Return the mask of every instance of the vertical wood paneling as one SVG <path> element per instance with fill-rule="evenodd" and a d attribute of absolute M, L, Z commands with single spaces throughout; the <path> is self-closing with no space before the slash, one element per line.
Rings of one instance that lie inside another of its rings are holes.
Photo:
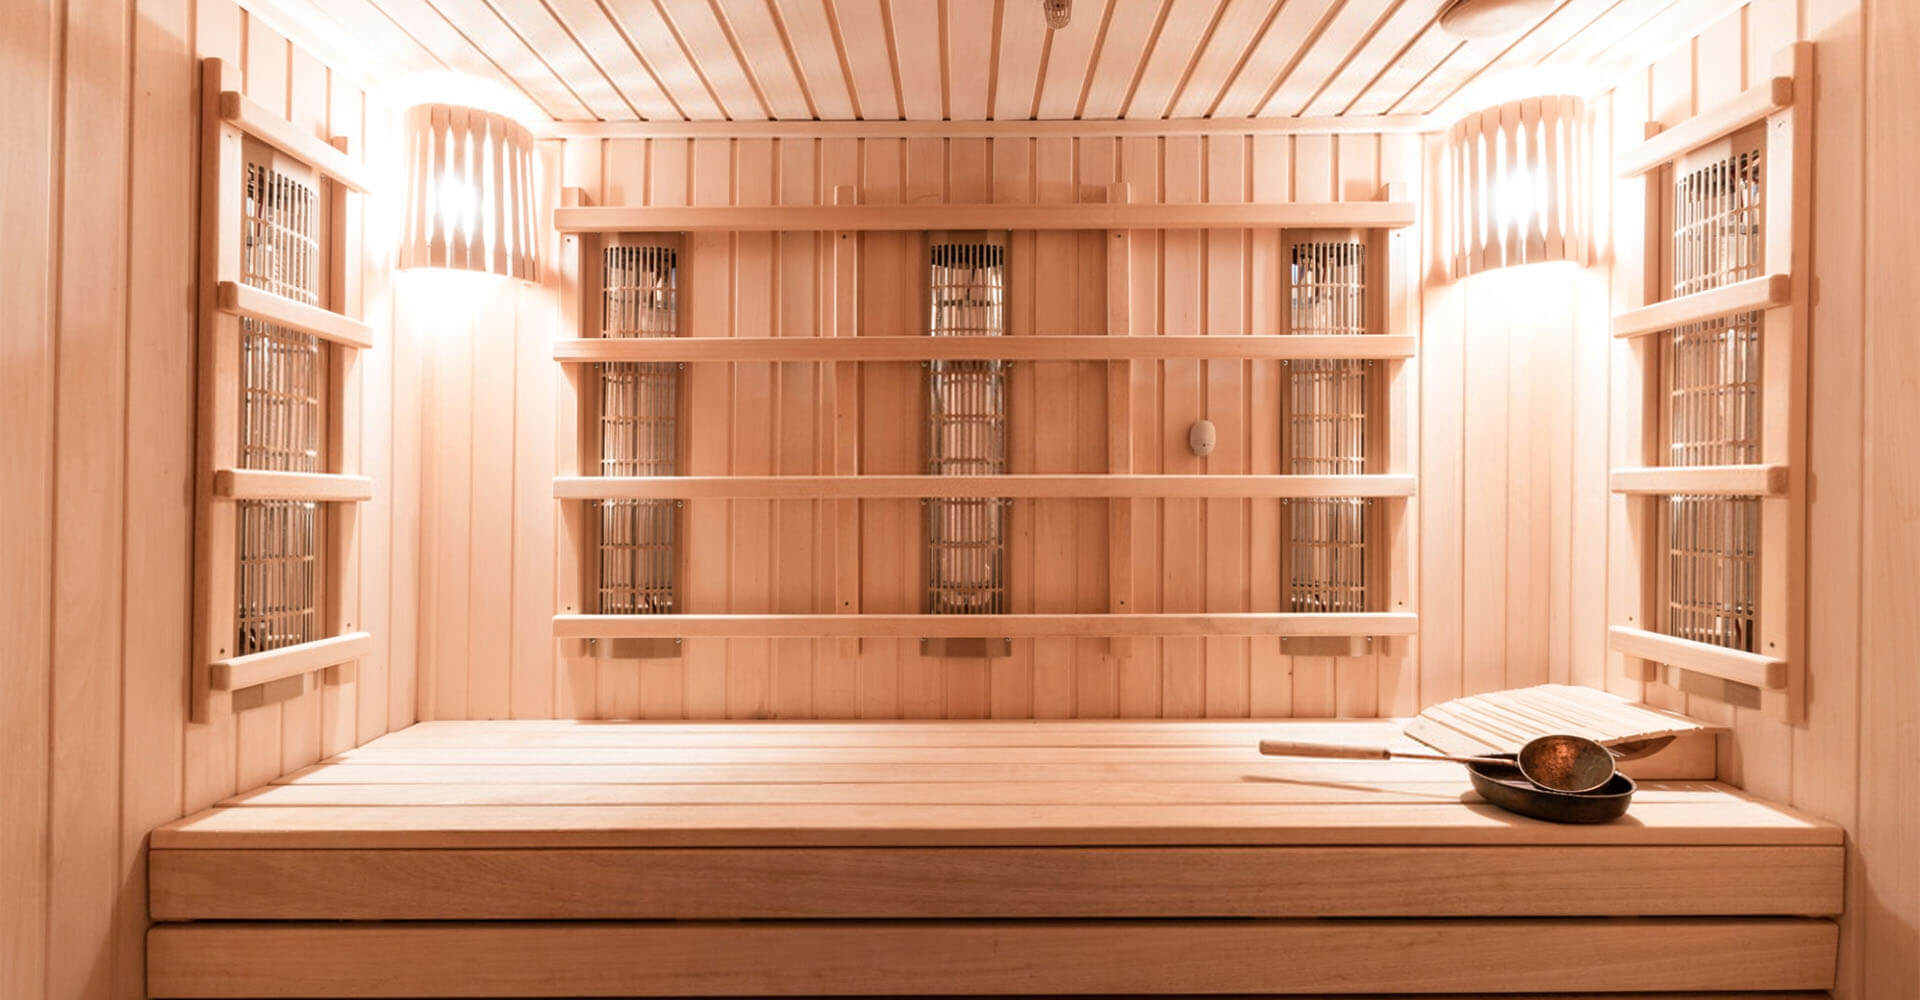
<path fill-rule="evenodd" d="M 11 488 L 0 530 L 0 607 L 5 618 L 0 710 L 0 995 L 25 1000 L 144 997 L 146 832 L 241 786 L 310 762 L 323 752 L 387 732 L 390 709 L 383 690 L 368 719 L 355 683 L 206 725 L 187 722 L 196 394 L 194 261 L 199 148 L 197 85 L 201 56 L 229 58 L 251 95 L 317 135 L 350 134 L 358 157 L 362 93 L 224 0 L 89 0 L 10 6 L 0 119 L 5 188 L 0 217 L 14 252 L 1 278 L 0 466 Z M 387 547 L 368 545 L 359 552 L 357 588 L 388 573 Z M 386 435 L 386 404 L 364 400 L 365 424 Z M 390 379 L 382 351 L 360 373 Z M 394 617 L 412 620 L 412 582 Z M 387 345 L 386 318 L 368 314 Z M 388 514 L 361 516 L 363 532 Z"/>

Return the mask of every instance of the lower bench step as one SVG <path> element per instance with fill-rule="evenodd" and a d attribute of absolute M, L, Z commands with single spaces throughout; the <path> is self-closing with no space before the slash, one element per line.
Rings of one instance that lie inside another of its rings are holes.
<path fill-rule="evenodd" d="M 148 987 L 155 998 L 689 997 L 1228 994 L 1438 994 L 1825 990 L 1834 982 L 1838 927 L 1829 920 L 1790 918 L 1706 919 L 1643 918 L 1514 920 L 1341 920 L 646 923 L 236 923 L 159 925 L 150 933 Z"/>

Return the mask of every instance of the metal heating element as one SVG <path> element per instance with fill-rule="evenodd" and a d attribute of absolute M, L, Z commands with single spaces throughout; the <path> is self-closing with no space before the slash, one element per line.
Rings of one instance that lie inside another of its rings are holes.
<path fill-rule="evenodd" d="M 1368 362 L 1356 360 L 1298 360 L 1288 363 L 1286 449 L 1289 474 L 1358 474 L 1366 472 L 1366 438 L 1371 379 Z M 1355 497 L 1289 500 L 1289 549 L 1288 609 L 1312 614 L 1368 611 L 1367 500 Z M 1294 243 L 1291 252 L 1291 334 L 1360 335 L 1367 334 L 1367 245 L 1359 238 Z"/>
<path fill-rule="evenodd" d="M 1750 312 L 1676 328 L 1660 342 L 1669 464 L 1679 466 L 1751 464 L 1760 460 L 1760 313 Z M 1667 565 L 1666 632 L 1677 637 L 1749 651 L 1753 650 L 1760 518 L 1758 497 L 1679 496 L 1666 499 Z M 1760 150 L 1745 146 L 1697 168 L 1678 170 L 1673 190 L 1672 289 L 1675 296 L 1702 291 L 1760 275 L 1763 260 Z"/>
<path fill-rule="evenodd" d="M 623 362 L 597 364 L 600 474 L 608 476 L 660 476 L 676 474 L 680 368 L 679 364 Z M 608 499 L 597 501 L 599 531 L 597 588 L 599 614 L 669 614 L 674 612 L 677 557 L 678 501 Z M 605 247 L 602 337 L 669 337 L 677 335 L 677 254 L 674 248 L 655 245 L 616 245 Z"/>
<path fill-rule="evenodd" d="M 997 614 L 1006 612 L 1005 547 L 1009 501 L 1005 498 L 934 498 L 926 501 L 929 612 L 939 614 Z M 995 359 L 928 362 L 928 473 L 936 475 L 990 475 L 1007 473 L 1007 363 Z M 934 241 L 929 248 L 930 332 L 932 336 L 1000 336 L 1005 334 L 1006 246 L 999 242 Z"/>
<path fill-rule="evenodd" d="M 246 500 L 237 502 L 237 649 L 243 655 L 319 639 L 323 576 L 320 554 L 320 509 L 315 502 Z M 323 409 L 328 353 L 318 338 L 274 324 L 242 318 L 239 465 L 247 469 L 302 472 L 322 472 Z M 311 182 L 249 157 L 245 172 L 241 275 L 243 282 L 304 304 L 318 305 L 317 189 Z"/>

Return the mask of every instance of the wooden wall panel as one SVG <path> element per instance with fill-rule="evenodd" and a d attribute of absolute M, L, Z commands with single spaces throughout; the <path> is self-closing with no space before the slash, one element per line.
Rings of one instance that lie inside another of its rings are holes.
<path fill-rule="evenodd" d="M 519 289 L 517 307 L 475 311 L 426 296 L 403 302 L 401 321 L 446 358 L 433 372 L 424 424 L 426 481 L 422 659 L 429 667 L 428 717 L 765 718 L 1370 716 L 1416 708 L 1423 695 L 1418 645 L 1348 658 L 1284 658 L 1275 639 L 1147 640 L 1121 658 L 1102 640 L 1021 640 L 1006 659 L 924 658 L 913 641 L 689 640 L 678 660 L 600 658 L 535 636 L 554 601 L 523 566 L 554 533 L 537 497 L 554 470 L 550 450 L 516 446 L 510 489 L 482 455 L 491 440 L 550 441 L 560 370 L 543 353 L 563 289 L 553 282 Z M 1413 137 L 1361 135 L 907 139 L 574 139 L 547 143 L 542 157 L 595 204 L 826 204 L 844 183 L 862 204 L 938 201 L 1090 201 L 1119 180 L 1136 201 L 1374 200 L 1389 180 L 1416 194 L 1424 165 Z M 822 613 L 832 607 L 833 551 L 819 544 L 825 512 L 810 501 L 689 501 L 682 592 L 689 611 Z M 1178 361 L 1135 365 L 1134 447 L 1145 472 L 1278 472 L 1279 363 Z M 1130 310 L 1138 331 L 1231 336 L 1284 329 L 1285 265 L 1275 231 L 1139 232 L 1129 250 Z M 1141 607 L 1151 611 L 1276 609 L 1283 594 L 1273 559 L 1283 528 L 1278 501 L 1144 501 L 1133 539 Z M 688 473 L 827 473 L 829 429 L 815 424 L 822 374 L 809 364 L 695 365 L 686 370 Z M 826 234 L 695 235 L 682 278 L 687 329 L 711 336 L 813 336 L 828 328 L 832 274 Z M 1107 608 L 1107 521 L 1101 500 L 1019 501 L 1011 515 L 1009 601 L 1016 612 L 1097 612 Z M 1012 371 L 1010 464 L 1014 472 L 1104 472 L 1107 459 L 1106 371 L 1100 363 L 1017 364 Z M 1106 241 L 1101 233 L 1013 233 L 1010 334 L 1101 335 L 1107 310 Z M 863 611 L 917 612 L 923 597 L 922 512 L 915 500 L 862 503 L 859 575 Z M 920 472 L 923 398 L 925 373 L 917 364 L 866 364 L 859 375 L 861 472 Z M 895 336 L 923 329 L 922 240 L 916 234 L 859 233 L 857 332 Z M 1427 284 L 1415 271 L 1424 240 L 1409 231 L 1394 312 L 1417 331 Z M 483 677 L 506 675 L 520 688 L 591 693 L 583 698 L 476 700 Z M 1541 516 L 1514 557 L 1539 561 L 1530 578 L 1547 576 L 1549 518 Z M 1458 560 L 1452 579 L 1416 580 L 1410 608 L 1431 592 L 1463 614 Z M 484 572 L 481 537 L 506 531 L 513 572 Z M 1188 426 L 1201 417 L 1216 423 L 1219 448 L 1204 461 L 1187 450 Z M 1457 498 L 1407 506 L 1415 524 L 1450 516 L 1456 533 L 1465 525 Z M 519 630 L 479 655 L 482 610 Z M 480 358 L 503 358 L 516 374 L 482 395 Z M 1505 679 L 1507 659 L 1540 662 L 1531 647 L 1509 654 L 1496 633 L 1495 677 Z M 1483 451 L 1504 461 L 1510 448 L 1500 425 L 1486 424 Z M 451 345 L 426 333 L 451 317 L 472 343 Z M 1458 410 L 1468 395 L 1459 384 L 1427 393 Z M 1522 449 L 1544 467 L 1549 434 Z M 1501 477 L 1473 477 L 1506 493 Z M 1510 378 L 1494 371 L 1504 400 Z"/>
<path fill-rule="evenodd" d="M 1920 726 L 1920 697 L 1910 652 L 1917 641 L 1912 567 L 1920 562 L 1914 427 L 1920 367 L 1912 331 L 1919 320 L 1910 290 L 1920 210 L 1905 192 L 1906 168 L 1917 152 L 1913 129 L 1896 127 L 1919 80 L 1911 54 L 1920 43 L 1920 23 L 1911 4 L 1879 0 L 1754 0 L 1676 46 L 1669 37 L 1628 39 L 1656 57 L 1595 105 L 1603 134 L 1637 138 L 1647 120 L 1672 122 L 1759 81 L 1774 53 L 1797 39 L 1815 43 L 1811 344 L 1809 413 L 1807 722 L 1799 728 L 1774 723 L 1757 710 L 1732 709 L 1649 682 L 1647 697 L 1732 722 L 1736 735 L 1723 743 L 1722 776 L 1844 826 L 1849 830 L 1849 879 L 1836 1000 L 1892 1000 L 1920 994 L 1920 868 L 1912 845 L 1920 834 L 1920 809 L 1899 763 L 1904 736 Z M 1600 192 L 1615 203 L 1614 301 L 1641 268 L 1635 185 L 1621 183 Z M 1592 383 L 1599 368 L 1577 365 L 1578 425 L 1603 420 Z M 1575 481 L 1591 482 L 1604 475 L 1604 458 L 1583 442 L 1575 451 Z M 1575 635 L 1575 664 L 1604 657 L 1604 637 L 1588 626 Z"/>
<path fill-rule="evenodd" d="M 0 676 L 0 995 L 22 1000 L 144 997 L 146 832 L 244 787 L 413 721 L 411 696 L 390 687 L 393 676 L 412 673 L 415 582 L 395 575 L 406 544 L 389 522 L 411 522 L 418 496 L 376 500 L 361 516 L 358 592 L 377 607 L 376 652 L 361 663 L 358 682 L 203 726 L 187 723 L 194 474 L 198 57 L 232 58 L 250 96 L 320 136 L 347 135 L 361 155 L 368 112 L 358 83 L 341 78 L 226 0 L 40 0 L 9 10 L 0 129 L 6 166 L 0 219 L 15 250 L 0 285 L 6 361 L 0 387 L 0 467 L 11 487 L 0 527 L 0 604 L 6 614 Z M 387 338 L 359 362 L 363 471 L 388 488 L 415 478 L 386 445 L 398 439 L 390 416 L 414 394 L 412 370 L 395 366 L 395 345 Z M 365 300 L 375 327 L 386 327 L 378 266 L 343 283 L 349 300 Z"/>

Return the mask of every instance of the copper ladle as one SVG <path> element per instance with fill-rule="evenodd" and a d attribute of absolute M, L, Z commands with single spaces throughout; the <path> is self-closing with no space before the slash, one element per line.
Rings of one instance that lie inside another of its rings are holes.
<path fill-rule="evenodd" d="M 1517 767 L 1527 780 L 1541 788 L 1575 794 L 1595 791 L 1612 779 L 1616 770 L 1614 755 L 1605 746 L 1588 738 L 1565 734 L 1538 737 L 1526 742 L 1515 759 L 1391 751 L 1385 748 L 1270 740 L 1261 740 L 1259 747 L 1261 754 L 1273 756 L 1361 759 L 1380 759 L 1405 758 Z"/>

